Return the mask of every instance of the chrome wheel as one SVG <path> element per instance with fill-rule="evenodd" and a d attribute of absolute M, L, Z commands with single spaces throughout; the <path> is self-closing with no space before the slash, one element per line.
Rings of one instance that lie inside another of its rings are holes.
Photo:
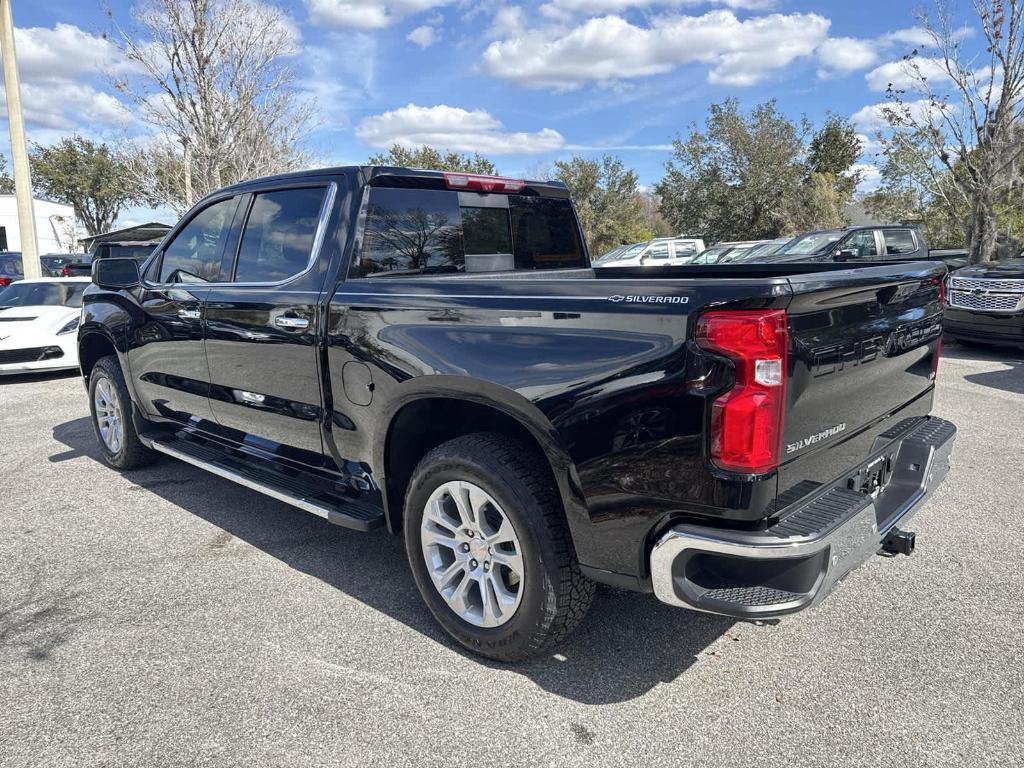
<path fill-rule="evenodd" d="M 110 380 L 106 378 L 101 378 L 97 381 L 94 393 L 94 403 L 96 424 L 102 440 L 111 453 L 119 453 L 124 441 L 124 427 L 122 411 L 118 396 Z"/>
<path fill-rule="evenodd" d="M 501 626 L 511 619 L 521 602 L 524 573 L 522 551 L 518 537 L 511 522 L 495 500 L 480 487 L 466 481 L 451 481 L 440 486 L 432 493 L 425 506 L 421 526 L 422 551 L 429 575 L 437 591 L 460 618 L 478 627 L 491 628 Z"/>

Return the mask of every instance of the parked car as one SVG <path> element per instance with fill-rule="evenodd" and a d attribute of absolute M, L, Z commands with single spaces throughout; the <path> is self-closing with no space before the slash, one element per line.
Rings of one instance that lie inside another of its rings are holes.
<path fill-rule="evenodd" d="M 0 252 L 0 288 L 4 288 L 14 282 L 23 279 L 24 273 L 22 258 L 21 253 L 17 252 Z"/>
<path fill-rule="evenodd" d="M 40 258 L 41 265 L 44 271 L 48 276 L 55 277 L 70 276 L 69 265 L 80 259 L 82 254 L 42 254 Z"/>
<path fill-rule="evenodd" d="M 940 261 L 953 268 L 964 265 L 968 253 L 964 250 L 929 250 L 923 237 L 915 226 L 877 225 L 813 231 L 794 238 L 789 244 L 770 255 L 758 257 L 757 261 L 767 263 L 814 261 L 860 262 L 869 261 L 919 261 L 923 260 Z"/>
<path fill-rule="evenodd" d="M 728 263 L 741 263 L 747 261 L 754 261 L 762 257 L 768 257 L 773 255 L 778 252 L 792 241 L 792 238 L 787 237 L 783 237 L 772 240 L 764 241 L 748 249 L 733 254 L 729 254 L 729 258 L 722 260 Z"/>
<path fill-rule="evenodd" d="M 130 471 L 163 453 L 355 530 L 385 527 L 403 538 L 417 589 L 440 625 L 462 646 L 503 661 L 527 658 L 563 640 L 588 610 L 595 581 L 646 592 L 669 604 L 735 617 L 763 618 L 795 613 L 824 599 L 839 580 L 876 551 L 911 553 L 915 539 L 905 524 L 946 473 L 956 427 L 930 415 L 941 333 L 941 264 L 890 264 L 853 271 L 843 264 L 668 266 L 653 280 L 645 266 L 591 269 L 582 233 L 564 184 L 387 167 L 344 167 L 277 176 L 231 186 L 205 198 L 176 225 L 142 271 L 134 258 L 98 260 L 84 303 L 78 347 L 100 454 L 112 467 Z"/>
<path fill-rule="evenodd" d="M 90 282 L 85 278 L 41 278 L 37 279 L 24 279 L 0 289 L 0 375 L 36 371 L 78 368 L 78 355 L 77 332 L 83 293 Z"/>
<path fill-rule="evenodd" d="M 1006 261 L 981 264 L 957 270 L 950 276 L 944 320 L 944 329 L 947 334 L 961 341 L 980 342 L 992 344 L 1024 346 L 1024 258 Z"/>
<path fill-rule="evenodd" d="M 689 263 L 696 265 L 710 265 L 730 262 L 768 241 L 754 240 L 756 241 L 734 241 L 718 243 L 711 248 L 706 250 Z"/>
<path fill-rule="evenodd" d="M 107 258 L 134 258 L 141 266 L 161 241 L 157 240 L 150 241 L 111 241 L 100 243 L 92 253 L 83 255 L 80 259 L 66 266 L 64 274 L 87 276 L 91 273 L 92 261 Z"/>
<path fill-rule="evenodd" d="M 596 267 L 651 266 L 677 266 L 689 263 L 704 250 L 704 243 L 702 239 L 659 238 L 630 246 L 613 255 L 607 254 L 592 265 Z"/>

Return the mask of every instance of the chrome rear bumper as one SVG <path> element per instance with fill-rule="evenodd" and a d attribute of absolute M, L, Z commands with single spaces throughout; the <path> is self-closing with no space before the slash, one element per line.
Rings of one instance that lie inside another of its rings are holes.
<path fill-rule="evenodd" d="M 738 531 L 686 524 L 671 527 L 653 548 L 650 561 L 654 593 L 663 602 L 702 611 L 746 618 L 779 616 L 800 611 L 823 600 L 840 580 L 880 549 L 888 535 L 911 518 L 948 473 L 956 427 L 949 422 L 929 416 L 895 441 L 880 439 L 870 458 L 837 483 L 819 489 L 812 495 L 783 511 L 778 523 L 763 531 Z M 889 474 L 885 486 L 874 494 L 860 492 L 862 480 L 883 465 Z"/>

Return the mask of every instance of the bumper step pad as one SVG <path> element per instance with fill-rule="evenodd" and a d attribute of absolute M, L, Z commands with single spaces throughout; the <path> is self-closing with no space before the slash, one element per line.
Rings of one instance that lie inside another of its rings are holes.
<path fill-rule="evenodd" d="M 173 438 L 151 440 L 151 447 L 155 450 L 324 518 L 337 525 L 366 532 L 384 525 L 384 515 L 382 507 L 370 501 L 349 495 L 347 488 L 311 473 L 296 471 L 287 472 L 270 461 L 247 454 L 243 456 L 212 441 L 202 441 L 179 434 Z"/>

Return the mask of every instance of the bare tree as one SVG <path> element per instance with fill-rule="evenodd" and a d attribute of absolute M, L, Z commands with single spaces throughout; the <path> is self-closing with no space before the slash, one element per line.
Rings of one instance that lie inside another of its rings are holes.
<path fill-rule="evenodd" d="M 299 144 L 310 128 L 312 105 L 296 88 L 296 76 L 287 59 L 297 53 L 297 34 L 290 18 L 281 9 L 258 0 L 146 0 L 132 9 L 133 23 L 126 28 L 116 24 L 120 48 L 136 70 L 116 82 L 119 90 L 135 107 L 140 118 L 155 129 L 155 135 L 132 148 L 134 173 L 145 178 L 148 189 L 178 212 L 188 209 L 196 199 L 224 185 L 256 176 L 289 171 L 308 165 L 310 159 Z"/>
<path fill-rule="evenodd" d="M 958 203 L 966 203 L 970 210 L 968 226 L 971 262 L 990 261 L 996 255 L 999 230 L 997 211 L 1000 197 L 1009 194 L 1017 183 L 1024 146 L 1024 0 L 973 0 L 984 39 L 984 52 L 975 58 L 963 51 L 961 28 L 954 23 L 951 7 L 945 0 L 939 0 L 934 17 L 926 11 L 919 12 L 919 22 L 931 41 L 924 54 L 916 50 L 904 59 L 904 69 L 912 83 L 907 89 L 888 88 L 892 101 L 883 112 L 894 133 L 885 142 L 896 151 L 912 155 L 919 182 L 952 210 Z"/>

